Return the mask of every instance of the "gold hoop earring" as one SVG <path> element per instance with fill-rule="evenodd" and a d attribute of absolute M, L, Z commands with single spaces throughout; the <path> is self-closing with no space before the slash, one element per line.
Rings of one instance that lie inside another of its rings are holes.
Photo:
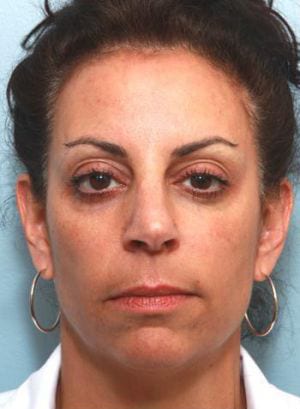
<path fill-rule="evenodd" d="M 45 334 L 53 331 L 58 325 L 60 321 L 60 311 L 54 323 L 51 327 L 47 328 L 44 327 L 40 325 L 36 317 L 35 311 L 34 308 L 34 299 L 36 287 L 38 280 L 40 277 L 41 273 L 45 271 L 44 269 L 36 274 L 33 280 L 30 291 L 30 310 L 31 318 L 35 326 L 40 332 L 45 333 Z"/>
<path fill-rule="evenodd" d="M 277 294 L 273 281 L 270 276 L 266 275 L 266 277 L 268 280 L 272 290 L 274 309 L 273 316 L 271 322 L 264 332 L 260 332 L 256 330 L 256 329 L 250 321 L 247 312 L 245 313 L 244 317 L 246 321 L 251 332 L 256 336 L 260 337 L 264 337 L 268 335 L 273 329 L 276 322 L 278 318 L 278 314 L 279 306 Z"/>

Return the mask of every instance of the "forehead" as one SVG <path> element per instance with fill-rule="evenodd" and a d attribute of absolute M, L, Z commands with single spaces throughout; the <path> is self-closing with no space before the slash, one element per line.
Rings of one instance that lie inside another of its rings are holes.
<path fill-rule="evenodd" d="M 220 70 L 216 68 L 207 60 L 184 49 L 169 49 L 152 52 L 139 51 L 130 49 L 122 49 L 89 59 L 75 68 L 59 93 L 54 114 L 54 124 L 53 145 L 57 149 L 63 144 L 83 135 L 97 136 L 134 146 L 136 141 L 142 142 L 143 147 L 147 144 L 165 146 L 177 144 L 179 140 L 186 143 L 192 139 L 206 137 L 210 135 L 220 135 L 236 143 L 244 145 L 253 145 L 253 134 L 248 110 L 249 99 L 246 91 Z"/>

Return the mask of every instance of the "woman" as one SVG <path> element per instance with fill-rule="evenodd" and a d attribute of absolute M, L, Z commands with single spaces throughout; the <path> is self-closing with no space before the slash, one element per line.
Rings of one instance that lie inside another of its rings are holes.
<path fill-rule="evenodd" d="M 33 306 L 37 279 L 54 280 L 60 306 L 60 323 L 61 343 L 41 370 L 34 374 L 19 388 L 1 395 L 4 408 L 86 409 L 169 408 L 225 409 L 300 408 L 300 399 L 277 389 L 268 383 L 252 359 L 240 345 L 241 326 L 244 316 L 254 334 L 262 337 L 271 331 L 277 316 L 276 291 L 270 276 L 284 245 L 293 203 L 292 185 L 287 177 L 294 148 L 295 120 L 290 85 L 299 85 L 298 52 L 293 33 L 283 19 L 262 0 L 221 0 L 217 1 L 167 0 L 72 0 L 54 13 L 45 1 L 46 19 L 28 35 L 23 44 L 28 53 L 12 74 L 8 87 L 8 95 L 14 127 L 15 149 L 28 171 L 18 177 L 16 189 L 17 202 L 31 256 L 37 271 L 31 294 L 31 313 L 36 326 L 46 333 Z M 274 317 L 262 329 L 257 329 L 247 314 L 253 282 L 266 280 L 272 288 Z"/>

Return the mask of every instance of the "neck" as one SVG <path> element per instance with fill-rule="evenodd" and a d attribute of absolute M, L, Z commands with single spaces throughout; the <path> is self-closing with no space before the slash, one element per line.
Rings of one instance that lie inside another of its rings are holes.
<path fill-rule="evenodd" d="M 228 342 L 216 351 L 204 357 L 201 361 L 187 364 L 185 368 L 178 368 L 172 371 L 161 369 L 157 371 L 137 371 L 122 367 L 113 361 L 109 362 L 105 357 L 95 357 L 84 345 L 62 328 L 62 361 L 61 372 L 57 390 L 57 408 L 62 409 L 89 409 L 93 408 L 102 409 L 167 409 L 171 408 L 176 409 L 186 407 L 190 409 L 209 409 L 213 408 L 224 409 L 246 409 L 246 403 L 244 387 L 240 374 L 240 347 L 239 334 L 235 334 Z"/>

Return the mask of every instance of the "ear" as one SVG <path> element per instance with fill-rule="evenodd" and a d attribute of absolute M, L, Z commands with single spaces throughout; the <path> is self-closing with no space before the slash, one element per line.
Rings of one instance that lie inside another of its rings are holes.
<path fill-rule="evenodd" d="M 262 215 L 263 214 L 261 231 L 254 277 L 255 281 L 261 281 L 265 280 L 265 276 L 271 274 L 283 249 L 287 235 L 293 204 L 293 190 L 290 182 L 286 178 L 280 183 L 279 192 L 266 198 L 263 207 Z"/>
<path fill-rule="evenodd" d="M 42 277 L 49 280 L 53 278 L 53 268 L 48 234 L 46 222 L 46 215 L 45 206 L 36 197 L 33 192 L 30 177 L 27 173 L 19 175 L 16 185 L 16 200 L 25 236 L 32 259 L 34 265 L 37 271 L 43 270 Z"/>

